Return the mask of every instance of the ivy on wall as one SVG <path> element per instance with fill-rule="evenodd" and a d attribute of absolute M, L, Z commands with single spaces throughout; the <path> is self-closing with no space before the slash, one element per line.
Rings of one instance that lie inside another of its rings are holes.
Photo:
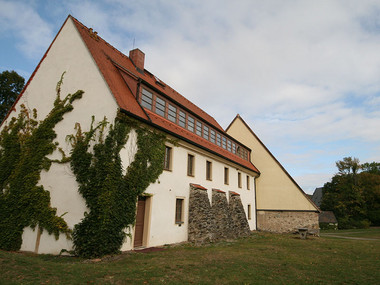
<path fill-rule="evenodd" d="M 71 154 L 71 167 L 79 184 L 79 192 L 84 198 L 89 211 L 79 224 L 75 225 L 73 233 L 74 250 L 76 255 L 89 258 L 118 253 L 126 236 L 125 229 L 135 222 L 136 205 L 138 196 L 142 194 L 149 185 L 154 182 L 162 172 L 165 148 L 165 136 L 143 126 L 136 121 L 119 112 L 113 125 L 109 125 L 107 136 L 104 135 L 107 124 L 106 118 L 95 127 L 91 126 L 89 132 L 82 132 L 80 125 L 76 126 L 77 133 L 68 137 L 73 147 Z M 129 165 L 124 174 L 120 155 L 121 150 L 125 145 L 133 129 L 137 134 L 137 150 L 133 162 Z"/>
<path fill-rule="evenodd" d="M 37 112 L 34 108 L 33 115 L 21 104 L 21 110 L 17 118 L 12 118 L 8 125 L 4 127 L 0 135 L 0 248 L 6 250 L 19 250 L 22 243 L 22 236 L 24 228 L 29 226 L 33 228 L 37 226 L 42 230 L 47 230 L 49 234 L 54 234 L 57 239 L 60 233 L 64 233 L 69 237 L 71 232 L 63 218 L 56 215 L 56 209 L 50 206 L 50 194 L 43 186 L 38 184 L 42 170 L 48 171 L 53 161 L 46 157 L 58 148 L 58 144 L 53 142 L 56 137 L 54 126 L 63 119 L 65 114 L 73 110 L 72 102 L 82 97 L 83 91 L 79 90 L 73 94 L 69 94 L 62 101 L 60 97 L 60 91 L 64 73 L 56 87 L 57 95 L 52 109 L 43 121 L 37 121 Z"/>

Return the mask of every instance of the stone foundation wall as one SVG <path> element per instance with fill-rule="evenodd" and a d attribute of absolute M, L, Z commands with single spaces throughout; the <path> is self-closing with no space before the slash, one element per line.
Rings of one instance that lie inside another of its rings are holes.
<path fill-rule="evenodd" d="M 198 185 L 190 187 L 189 209 L 188 232 L 188 240 L 197 243 L 202 243 L 219 240 L 236 238 L 240 236 L 244 236 L 249 234 L 250 230 L 249 226 L 240 197 L 237 193 L 229 192 L 229 204 L 227 200 L 226 193 L 222 191 L 214 189 L 212 191 L 212 206 L 209 200 L 207 192 L 208 190 Z"/>
<path fill-rule="evenodd" d="M 257 210 L 257 230 L 281 233 L 292 232 L 299 228 L 307 228 L 310 230 L 319 230 L 319 223 L 318 219 L 319 215 L 315 212 L 286 211 L 263 211 Z"/>

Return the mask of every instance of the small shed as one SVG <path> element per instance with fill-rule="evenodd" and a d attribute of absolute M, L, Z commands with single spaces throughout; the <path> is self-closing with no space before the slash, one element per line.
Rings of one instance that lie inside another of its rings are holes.
<path fill-rule="evenodd" d="M 333 212 L 331 211 L 322 211 L 319 215 L 319 223 L 320 229 L 338 229 L 338 222 Z"/>

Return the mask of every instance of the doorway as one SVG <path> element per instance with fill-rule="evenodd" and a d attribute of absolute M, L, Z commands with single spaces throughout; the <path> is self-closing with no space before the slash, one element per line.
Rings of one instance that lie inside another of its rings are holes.
<path fill-rule="evenodd" d="M 134 243 L 134 247 L 139 247 L 143 246 L 144 229 L 145 219 L 146 198 L 146 197 L 141 195 L 138 199 L 137 207 L 136 222 L 135 226 Z"/>

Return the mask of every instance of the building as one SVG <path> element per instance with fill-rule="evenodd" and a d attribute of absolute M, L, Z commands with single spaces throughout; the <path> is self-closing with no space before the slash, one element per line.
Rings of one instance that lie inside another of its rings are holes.
<path fill-rule="evenodd" d="M 227 129 L 227 133 L 234 137 L 247 146 L 252 149 L 251 156 L 252 163 L 260 170 L 261 174 L 255 181 L 256 193 L 257 230 L 279 232 L 289 232 L 299 228 L 319 229 L 318 222 L 318 217 L 319 209 L 303 191 L 295 181 L 262 142 L 242 118 L 238 114 Z"/>
<path fill-rule="evenodd" d="M 64 120 L 58 123 L 55 128 L 57 135 L 56 140 L 66 153 L 70 153 L 70 146 L 65 140 L 67 135 L 73 134 L 75 124 L 79 123 L 83 131 L 90 130 L 93 115 L 97 123 L 105 117 L 112 123 L 119 110 L 125 114 L 152 128 L 164 133 L 167 137 L 176 140 L 176 144 L 167 143 L 164 170 L 156 182 L 150 185 L 138 202 L 136 226 L 131 230 L 131 238 L 126 239 L 121 250 L 128 250 L 143 246 L 148 247 L 180 242 L 189 240 L 199 242 L 245 234 L 251 230 L 256 230 L 255 180 L 261 173 L 251 162 L 251 149 L 226 132 L 214 119 L 144 68 L 145 54 L 138 49 L 131 50 L 127 57 L 73 17 L 69 16 L 66 20 L 30 78 L 5 121 L 6 122 L 20 111 L 20 105 L 24 104 L 30 109 L 37 108 L 39 120 L 45 118 L 53 106 L 56 85 L 63 72 L 66 72 L 60 94 L 72 93 L 80 89 L 85 91 L 83 98 L 75 102 L 73 111 L 65 115 Z M 42 172 L 40 182 L 50 193 L 51 205 L 56 208 L 58 217 L 66 212 L 64 218 L 70 228 L 79 223 L 88 209 L 83 198 L 78 192 L 78 185 L 69 165 L 53 164 L 48 172 Z M 63 235 L 57 240 L 46 232 L 35 231 L 28 227 L 24 229 L 21 250 L 58 254 L 63 249 L 70 250 L 74 244 Z M 125 169 L 133 158 L 133 135 L 121 153 Z M 51 158 L 59 158 L 59 152 L 54 152 Z"/>
<path fill-rule="evenodd" d="M 321 205 L 323 194 L 323 187 L 319 187 L 315 189 L 313 194 L 312 196 L 312 200 L 319 208 Z"/>

